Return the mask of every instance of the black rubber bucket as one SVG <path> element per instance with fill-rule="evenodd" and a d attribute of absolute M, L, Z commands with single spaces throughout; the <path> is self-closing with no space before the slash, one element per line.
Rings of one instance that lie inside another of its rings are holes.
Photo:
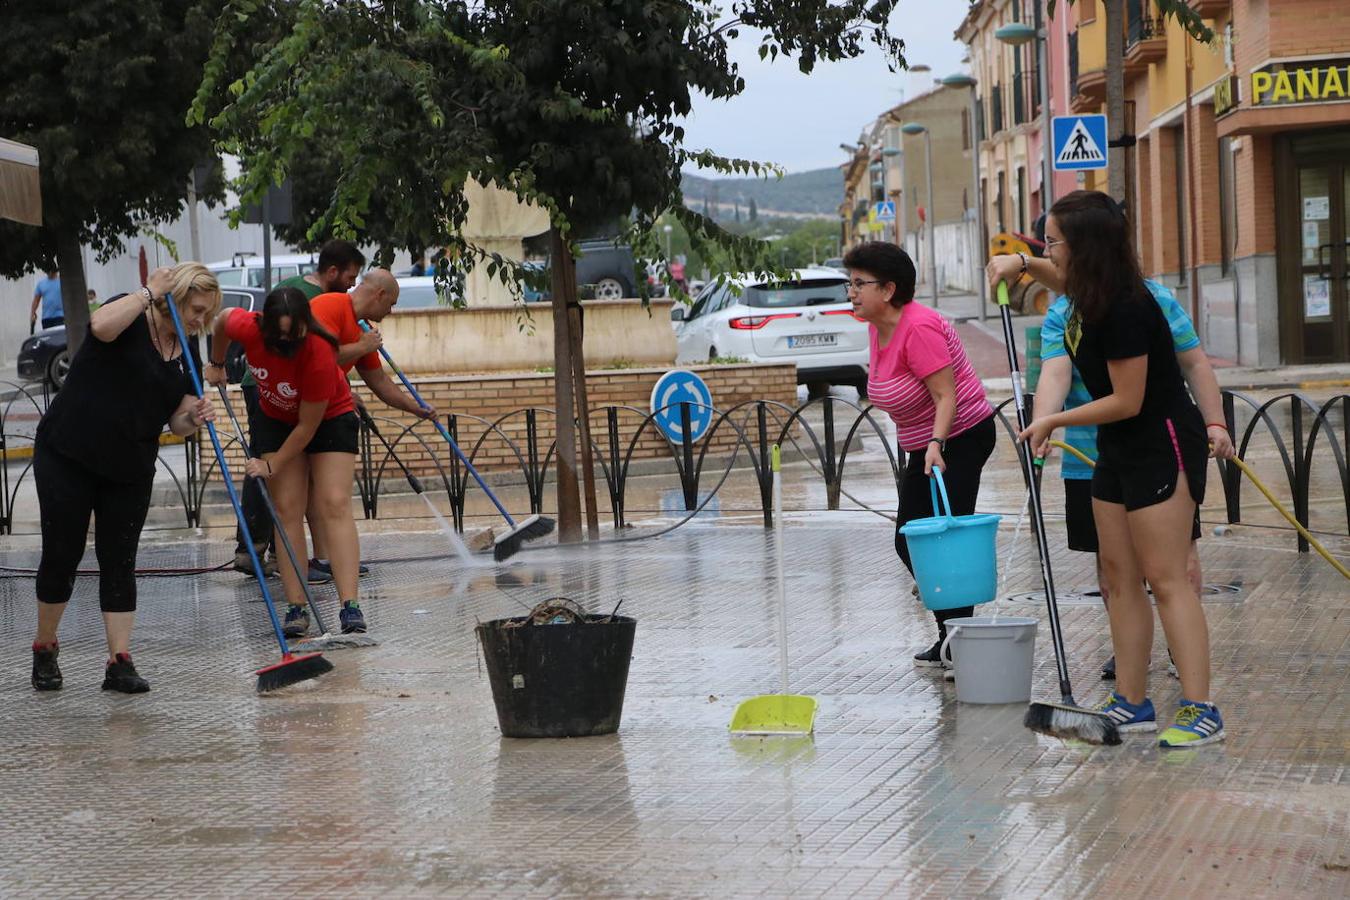
<path fill-rule="evenodd" d="M 528 624 L 526 617 L 496 620 L 478 625 L 475 631 L 482 646 L 502 735 L 510 737 L 533 738 L 581 737 L 614 733 L 619 727 L 635 633 L 635 619 L 617 616 L 587 616 L 585 621 L 550 624 Z"/>

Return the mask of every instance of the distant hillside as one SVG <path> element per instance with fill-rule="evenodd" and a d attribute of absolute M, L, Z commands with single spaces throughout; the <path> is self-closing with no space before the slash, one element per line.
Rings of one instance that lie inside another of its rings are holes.
<path fill-rule="evenodd" d="M 841 169 L 833 167 L 786 175 L 782 178 L 707 178 L 686 173 L 682 176 L 686 206 L 701 212 L 705 199 L 728 213 L 739 203 L 743 217 L 747 215 L 749 203 L 753 197 L 760 215 L 769 216 L 779 213 L 800 216 L 835 217 L 843 196 L 843 176 Z"/>

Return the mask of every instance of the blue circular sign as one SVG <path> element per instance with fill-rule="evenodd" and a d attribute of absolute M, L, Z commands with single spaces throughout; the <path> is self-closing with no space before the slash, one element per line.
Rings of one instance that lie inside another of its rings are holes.
<path fill-rule="evenodd" d="M 689 411 L 690 441 L 698 441 L 708 432 L 713 420 L 713 404 L 711 392 L 706 383 L 694 372 L 676 369 L 665 373 L 654 386 L 651 397 L 651 410 L 654 416 L 654 421 L 669 440 L 679 442 L 684 440 L 682 409 L 686 404 Z"/>

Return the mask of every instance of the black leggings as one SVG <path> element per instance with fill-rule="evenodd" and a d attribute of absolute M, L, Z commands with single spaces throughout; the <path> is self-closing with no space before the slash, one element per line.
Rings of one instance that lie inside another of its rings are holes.
<path fill-rule="evenodd" d="M 245 477 L 240 498 L 242 511 L 254 543 L 260 553 L 274 543 L 274 532 L 273 523 L 261 495 L 261 488 L 257 479 Z M 245 385 L 241 388 L 245 403 L 248 424 L 249 456 L 256 457 L 261 455 L 258 451 L 259 430 L 256 426 L 257 419 L 262 415 L 259 404 L 257 386 Z M 236 526 L 237 553 L 246 553 L 248 549 L 241 527 Z"/>
<path fill-rule="evenodd" d="M 992 416 L 947 441 L 943 456 L 947 466 L 942 475 L 953 515 L 974 514 L 983 467 L 994 449 L 996 437 L 995 418 Z M 927 447 L 909 453 L 901 486 L 895 541 L 896 553 L 913 576 L 913 568 L 906 540 L 898 529 L 909 521 L 934 515 L 928 477 L 924 472 L 924 460 Z M 947 619 L 973 615 L 973 606 L 933 611 L 941 637 L 945 637 Z"/>
<path fill-rule="evenodd" d="M 85 551 L 91 513 L 95 516 L 95 550 L 100 572 L 100 606 L 103 612 L 133 612 L 136 608 L 135 568 L 139 539 L 149 506 L 153 477 L 131 483 L 110 481 L 39 442 L 34 449 L 33 470 L 40 511 L 42 553 L 36 580 L 36 591 L 39 602 L 59 604 L 68 602 L 72 594 L 76 571 Z"/>

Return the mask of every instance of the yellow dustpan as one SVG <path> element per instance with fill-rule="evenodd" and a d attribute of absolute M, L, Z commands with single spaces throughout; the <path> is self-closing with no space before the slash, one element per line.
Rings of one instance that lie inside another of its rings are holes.
<path fill-rule="evenodd" d="M 774 445 L 772 449 L 772 499 L 775 535 L 774 545 L 779 611 L 780 693 L 753 697 L 743 701 L 736 708 L 728 730 L 735 736 L 761 736 L 776 735 L 797 736 L 810 735 L 813 731 L 817 702 L 813 697 L 788 694 L 787 610 L 783 556 L 783 550 L 780 446 Z"/>

